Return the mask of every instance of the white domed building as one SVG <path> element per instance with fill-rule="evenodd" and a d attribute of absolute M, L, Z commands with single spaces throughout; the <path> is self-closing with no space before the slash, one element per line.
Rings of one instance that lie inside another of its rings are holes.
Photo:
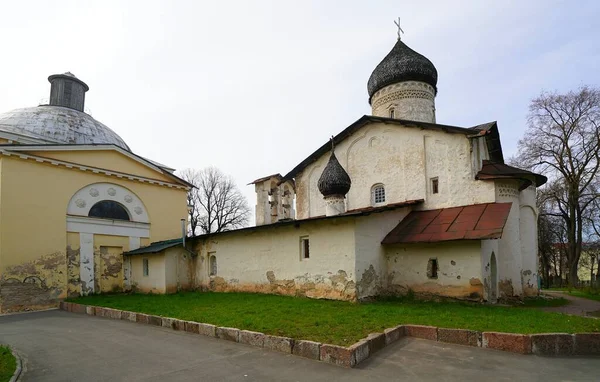
<path fill-rule="evenodd" d="M 167 288 L 164 274 L 147 274 L 149 263 L 160 268 L 162 259 L 123 258 L 122 253 L 162 240 L 181 236 L 181 219 L 187 219 L 186 193 L 190 185 L 173 174 L 174 170 L 134 154 L 118 134 L 85 112 L 85 95 L 90 87 L 69 72 L 48 77 L 51 84 L 49 104 L 0 112 L 0 313 L 54 306 L 59 300 L 68 296 L 131 289 L 131 279 L 139 273 L 139 279 L 155 278 L 155 287 L 164 292 Z"/>

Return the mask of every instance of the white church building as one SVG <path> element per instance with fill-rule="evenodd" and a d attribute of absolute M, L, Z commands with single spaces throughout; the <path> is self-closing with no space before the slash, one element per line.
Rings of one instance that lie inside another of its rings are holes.
<path fill-rule="evenodd" d="M 361 117 L 315 151 L 285 175 L 276 174 L 253 181 L 256 192 L 256 226 L 231 231 L 187 238 L 188 252 L 182 251 L 178 241 L 156 243 L 125 254 L 150 258 L 158 265 L 159 278 L 137 278 L 132 282 L 142 290 L 169 292 L 185 285 L 206 290 L 259 292 L 347 300 L 361 300 L 380 295 L 408 293 L 492 302 L 500 299 L 538 295 L 537 229 L 536 188 L 546 182 L 545 176 L 505 165 L 497 123 L 493 122 L 467 127 L 437 124 L 436 117 L 437 70 L 431 61 L 399 40 L 372 73 L 367 85 L 372 114 Z"/>

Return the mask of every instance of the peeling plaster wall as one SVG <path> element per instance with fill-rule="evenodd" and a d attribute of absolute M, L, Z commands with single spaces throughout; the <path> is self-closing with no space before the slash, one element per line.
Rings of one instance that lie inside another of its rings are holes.
<path fill-rule="evenodd" d="M 525 296 L 535 296 L 539 294 L 538 279 L 539 266 L 538 261 L 538 227 L 537 223 L 538 217 L 538 211 L 536 205 L 536 189 L 531 186 L 520 192 L 519 202 L 520 204 L 520 236 L 522 261 L 521 276 L 521 281 L 523 288 L 523 292 Z"/>
<path fill-rule="evenodd" d="M 148 214 L 151 220 L 149 241 L 156 241 L 175 237 L 180 234 L 180 218 L 187 216 L 186 192 L 182 190 L 137 182 L 122 178 L 113 177 L 21 159 L 15 156 L 1 158 L 0 187 L 0 217 L 2 224 L 0 232 L 0 312 L 56 306 L 57 301 L 81 290 L 81 279 L 77 280 L 74 267 L 81 263 L 80 239 L 67 233 L 66 222 L 67 205 L 76 192 L 91 183 L 109 182 L 128 188 L 143 200 L 148 209 Z M 112 164 L 110 157 L 103 167 L 110 169 Z M 95 246 L 111 245 L 100 243 Z M 129 244 L 119 245 L 124 248 Z"/>
<path fill-rule="evenodd" d="M 67 297 L 76 297 L 81 295 L 82 287 L 81 289 L 80 266 L 80 234 L 69 232 L 67 235 L 67 247 L 66 251 L 67 257 Z"/>
<path fill-rule="evenodd" d="M 384 184 L 386 193 L 386 204 L 425 198 L 424 209 L 431 209 L 495 201 L 494 182 L 476 181 L 473 176 L 470 141 L 462 134 L 454 134 L 437 131 L 379 123 L 373 123 L 364 127 L 337 145 L 335 151 L 337 158 L 352 178 L 352 186 L 347 196 L 346 203 L 349 210 L 371 206 L 371 189 L 374 184 L 380 183 Z M 328 152 L 296 176 L 296 213 L 299 219 L 322 215 L 325 213 L 325 203 L 322 196 L 318 191 L 317 182 L 329 157 Z M 439 177 L 439 194 L 433 195 L 430 188 L 431 177 Z"/>
<path fill-rule="evenodd" d="M 348 300 L 356 300 L 355 252 L 354 219 L 346 218 L 314 222 L 298 222 L 297 226 L 289 225 L 261 230 L 226 233 L 197 242 L 195 250 L 199 253 L 196 270 L 196 275 L 200 288 L 218 291 L 239 291 L 295 295 L 304 295 L 308 297 Z M 310 259 L 300 259 L 300 238 L 308 235 L 310 244 Z M 209 258 L 213 254 L 217 260 L 217 276 L 209 276 Z"/>
<path fill-rule="evenodd" d="M 523 292 L 521 280 L 522 262 L 521 251 L 520 214 L 518 182 L 507 180 L 505 181 L 496 181 L 496 202 L 511 202 L 512 204 L 503 232 L 501 240 L 499 239 L 497 256 L 498 264 L 498 280 L 499 298 L 509 298 L 521 296 Z"/>
<path fill-rule="evenodd" d="M 23 262 L 17 265 L 10 265 L 5 267 L 0 278 L 0 313 L 4 313 L 25 310 L 49 308 L 55 306 L 59 300 L 67 296 L 66 284 L 67 272 L 66 255 L 64 251 L 60 251 L 41 256 L 34 260 Z"/>
<path fill-rule="evenodd" d="M 499 240 L 481 240 L 481 271 L 483 276 L 484 292 L 483 297 L 485 301 L 495 303 L 499 296 L 498 284 L 501 276 L 498 271 Z M 496 273 L 494 278 L 493 276 L 493 269 L 494 267 L 492 259 L 492 254 L 494 253 Z"/>
<path fill-rule="evenodd" d="M 180 247 L 173 247 L 164 251 L 165 261 L 165 273 L 166 293 L 174 293 L 181 290 L 189 290 L 194 289 L 195 279 L 195 261 L 194 257 L 182 248 Z"/>
<path fill-rule="evenodd" d="M 405 294 L 410 289 L 417 294 L 445 296 L 455 298 L 481 301 L 483 299 L 484 291 L 480 257 L 481 249 L 480 240 L 437 243 L 390 246 L 386 250 L 388 270 L 388 292 L 394 294 Z M 436 258 L 438 262 L 437 279 L 431 279 L 427 277 L 428 262 L 430 258 Z"/>
<path fill-rule="evenodd" d="M 167 293 L 166 282 L 166 268 L 165 256 L 163 252 L 156 254 L 138 255 L 130 256 L 131 261 L 132 286 L 135 291 L 145 293 L 157 293 L 162 294 Z M 143 276 L 143 259 L 145 258 L 149 259 L 149 269 L 148 276 Z"/>
<path fill-rule="evenodd" d="M 357 298 L 362 299 L 378 295 L 387 288 L 387 276 L 388 272 L 387 268 L 386 251 L 385 247 L 380 244 L 384 237 L 410 212 L 410 207 L 397 210 L 374 214 L 356 219 L 355 233 L 356 251 Z"/>

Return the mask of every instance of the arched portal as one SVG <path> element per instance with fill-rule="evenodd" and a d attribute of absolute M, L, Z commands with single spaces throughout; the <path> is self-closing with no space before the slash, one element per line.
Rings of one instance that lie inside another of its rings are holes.
<path fill-rule="evenodd" d="M 78 190 L 71 198 L 67 206 L 67 252 L 74 254 L 69 260 L 68 269 L 69 283 L 68 288 L 70 296 L 131 289 L 131 259 L 122 255 L 124 251 L 140 248 L 141 238 L 150 238 L 150 221 L 148 212 L 143 202 L 134 192 L 120 185 L 111 183 L 92 183 Z"/>
<path fill-rule="evenodd" d="M 490 260 L 490 292 L 489 301 L 493 303 L 497 301 L 498 296 L 497 287 L 497 264 L 496 257 L 494 252 L 492 252 Z"/>

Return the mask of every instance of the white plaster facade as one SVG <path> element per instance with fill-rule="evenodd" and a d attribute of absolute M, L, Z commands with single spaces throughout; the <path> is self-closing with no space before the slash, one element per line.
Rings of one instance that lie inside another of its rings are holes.
<path fill-rule="evenodd" d="M 418 81 L 406 81 L 399 83 L 389 85 L 381 89 L 374 94 L 371 99 L 372 115 L 382 117 L 392 118 L 432 123 L 436 123 L 435 108 L 435 89 L 430 85 L 426 83 Z"/>
<path fill-rule="evenodd" d="M 336 157 L 352 179 L 352 186 L 346 197 L 346 209 L 351 210 L 372 206 L 371 189 L 374 184 L 384 184 L 387 205 L 410 200 L 425 199 L 424 209 L 431 209 L 495 201 L 494 182 L 484 182 L 475 180 L 471 166 L 471 140 L 463 134 L 432 130 L 426 130 L 413 126 L 390 125 L 383 123 L 372 123 L 352 135 L 337 145 L 335 149 Z M 297 199 L 296 198 L 297 219 L 303 219 L 323 215 L 327 206 L 317 187 L 317 182 L 329 158 L 329 154 L 325 154 L 309 165 L 295 178 Z M 433 194 L 431 188 L 431 178 L 439 178 L 439 194 Z"/>

